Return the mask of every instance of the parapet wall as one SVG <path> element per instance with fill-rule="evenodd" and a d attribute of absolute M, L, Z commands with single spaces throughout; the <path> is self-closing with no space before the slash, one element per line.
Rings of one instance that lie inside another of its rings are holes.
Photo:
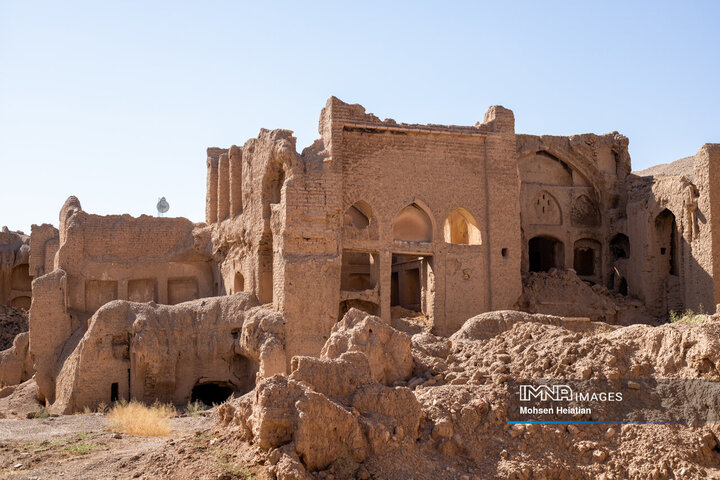
<path fill-rule="evenodd" d="M 116 299 L 139 301 L 153 301 L 163 304 L 172 304 L 213 295 L 214 291 L 212 269 L 201 238 L 194 236 L 194 223 L 182 218 L 157 218 L 146 216 L 135 218 L 128 216 L 100 216 L 77 211 L 67 218 L 64 228 L 64 241 L 60 246 L 57 256 L 57 267 L 66 272 L 68 284 L 68 308 L 91 314 L 103 304 Z"/>

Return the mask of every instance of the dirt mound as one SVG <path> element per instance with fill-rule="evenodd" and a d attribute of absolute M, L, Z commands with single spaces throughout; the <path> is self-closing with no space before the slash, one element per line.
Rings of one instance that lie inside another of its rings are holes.
<path fill-rule="evenodd" d="M 223 442 L 255 445 L 257 462 L 266 465 L 271 479 L 335 478 L 434 479 L 512 478 L 523 479 L 720 478 L 719 425 L 509 425 L 513 380 L 528 378 L 610 381 L 628 379 L 702 379 L 720 382 L 720 320 L 710 319 L 699 325 L 673 325 L 617 327 L 602 323 L 517 312 L 493 312 L 475 317 L 449 339 L 422 332 L 411 338 L 412 372 L 410 378 L 394 381 L 391 387 L 378 382 L 377 371 L 385 371 L 396 359 L 390 355 L 378 355 L 377 350 L 390 348 L 390 326 L 378 329 L 374 319 L 352 310 L 334 331 L 322 358 L 295 357 L 290 376 L 278 375 L 261 381 L 253 392 L 220 408 L 217 435 Z M 635 408 L 651 406 L 653 399 L 642 390 L 628 395 Z M 717 400 L 707 397 L 707 408 L 720 410 Z"/>
<path fill-rule="evenodd" d="M 0 305 L 0 351 L 10 348 L 16 335 L 20 333 L 28 331 L 28 314 L 24 310 L 4 305 Z"/>
<path fill-rule="evenodd" d="M 523 293 L 518 303 L 519 309 L 532 313 L 580 317 L 587 317 L 594 321 L 600 321 L 612 324 L 627 325 L 638 323 L 654 323 L 654 319 L 645 311 L 642 302 L 611 292 L 600 284 L 591 285 L 582 280 L 571 270 L 564 270 L 552 269 L 548 272 L 534 272 L 529 274 L 524 278 L 523 287 Z"/>
<path fill-rule="evenodd" d="M 671 176 L 677 176 L 684 175 L 692 178 L 694 173 L 694 156 L 690 156 L 682 158 L 670 163 L 653 166 L 641 171 L 633 172 L 633 174 L 643 177 L 650 176 L 656 177 Z"/>
<path fill-rule="evenodd" d="M 32 418 L 41 410 L 42 406 L 38 400 L 38 392 L 37 385 L 32 378 L 18 385 L 8 386 L 0 389 L 0 418 Z"/>
<path fill-rule="evenodd" d="M 429 332 L 432 328 L 432 322 L 421 312 L 407 309 L 400 306 L 393 306 L 391 309 L 391 326 L 396 329 L 411 335 L 423 332 Z"/>

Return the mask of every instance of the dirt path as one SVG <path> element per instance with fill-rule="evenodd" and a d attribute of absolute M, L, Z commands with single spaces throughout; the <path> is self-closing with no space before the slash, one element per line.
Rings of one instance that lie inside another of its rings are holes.
<path fill-rule="evenodd" d="M 179 442 L 202 437 L 202 432 L 212 425 L 212 419 L 204 416 L 171 418 L 172 433 L 168 437 L 139 437 L 109 432 L 110 421 L 102 414 L 90 414 L 53 417 L 27 420 L 5 419 L 0 420 L 0 479 L 108 479 L 147 478 L 147 467 L 152 458 L 162 457 L 165 451 L 174 447 Z"/>

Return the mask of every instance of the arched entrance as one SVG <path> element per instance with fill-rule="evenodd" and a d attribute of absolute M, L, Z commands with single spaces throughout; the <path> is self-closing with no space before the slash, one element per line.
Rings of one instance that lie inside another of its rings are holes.
<path fill-rule="evenodd" d="M 529 262 L 529 272 L 546 272 L 553 268 L 564 268 L 564 244 L 558 239 L 548 236 L 536 236 L 529 240 L 528 246 Z"/>

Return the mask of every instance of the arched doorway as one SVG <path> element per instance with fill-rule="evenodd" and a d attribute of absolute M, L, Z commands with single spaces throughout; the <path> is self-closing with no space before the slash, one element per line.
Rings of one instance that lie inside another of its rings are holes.
<path fill-rule="evenodd" d="M 663 273 L 671 275 L 678 275 L 677 234 L 677 228 L 675 216 L 669 209 L 665 209 L 655 218 L 655 224 L 658 253 L 666 260 L 666 268 Z"/>
<path fill-rule="evenodd" d="M 574 245 L 574 260 L 573 267 L 579 277 L 585 277 L 589 280 L 600 278 L 601 274 L 601 243 L 595 240 L 586 238 L 577 240 Z"/>
<path fill-rule="evenodd" d="M 664 315 L 670 312 L 680 312 L 684 310 L 684 301 L 680 282 L 678 236 L 678 231 L 675 216 L 669 209 L 663 209 L 655 219 L 655 259 L 656 271 L 660 281 L 659 292 L 662 308 L 658 313 Z"/>
<path fill-rule="evenodd" d="M 529 240 L 528 246 L 529 262 L 529 272 L 546 272 L 553 268 L 564 268 L 564 244 L 558 239 L 548 236 L 536 236 Z"/>

